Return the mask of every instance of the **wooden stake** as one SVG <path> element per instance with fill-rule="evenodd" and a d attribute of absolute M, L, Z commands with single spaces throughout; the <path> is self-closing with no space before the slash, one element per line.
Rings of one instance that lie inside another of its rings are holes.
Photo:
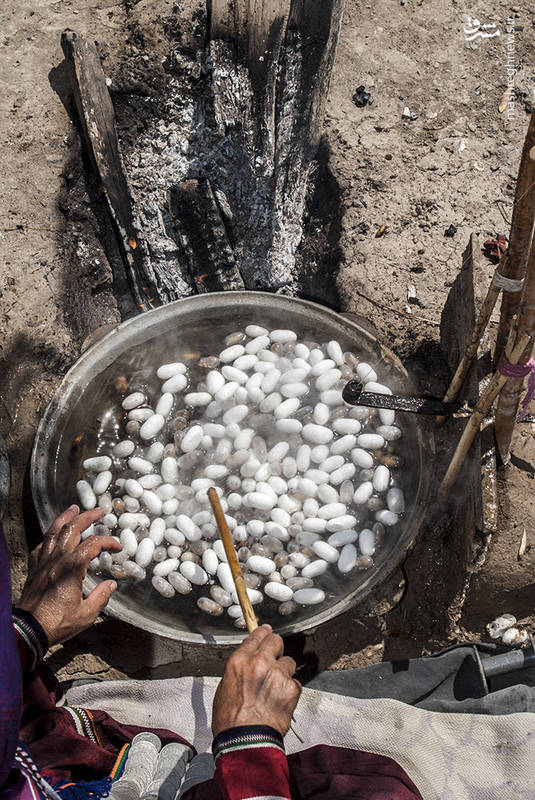
<path fill-rule="evenodd" d="M 488 412 L 495 399 L 505 384 L 507 380 L 500 372 L 496 371 L 487 388 L 481 397 L 468 422 L 454 454 L 439 490 L 439 495 L 443 498 L 447 496 L 451 490 L 459 473 L 467 453 L 480 427 L 482 421 Z M 531 344 L 532 338 L 527 334 L 518 334 L 514 346 L 515 331 L 512 327 L 505 351 L 510 364 L 517 364 L 526 347 Z"/>
<path fill-rule="evenodd" d="M 457 398 L 465 381 L 477 352 L 482 336 L 488 325 L 489 320 L 496 303 L 500 289 L 493 280 L 490 285 L 473 330 L 472 338 L 466 347 L 464 354 L 458 366 L 454 376 L 444 396 L 444 402 L 454 402 Z M 466 256 L 473 262 L 475 258 L 475 249 L 480 247 L 476 236 L 472 234 Z M 443 424 L 445 416 L 436 416 L 436 424 Z M 502 274 L 502 264 L 500 260 L 497 271 Z"/>
<path fill-rule="evenodd" d="M 501 272 L 506 277 L 521 281 L 526 271 L 526 265 L 535 217 L 535 140 L 535 108 L 532 113 L 523 149 L 517 180 L 508 248 L 505 252 Z M 501 308 L 501 314 L 494 359 L 495 366 L 499 362 L 511 324 L 520 304 L 521 292 L 511 292 L 504 290 Z"/>
<path fill-rule="evenodd" d="M 250 633 L 258 627 L 258 621 L 254 613 L 251 602 L 249 598 L 228 525 L 216 491 L 213 487 L 208 490 L 208 495 L 221 536 L 228 562 L 235 585 L 236 591 L 248 632 Z"/>
<path fill-rule="evenodd" d="M 524 378 L 508 378 L 499 399 L 495 419 L 495 430 L 498 453 L 503 464 L 507 464 L 510 457 L 510 446 L 518 409 Z M 518 325 L 519 336 L 522 334 L 527 337 L 527 342 L 518 359 L 516 363 L 525 364 L 530 358 L 533 347 L 533 338 L 535 334 L 535 242 L 532 242 L 526 272 L 525 283 L 519 312 Z"/>

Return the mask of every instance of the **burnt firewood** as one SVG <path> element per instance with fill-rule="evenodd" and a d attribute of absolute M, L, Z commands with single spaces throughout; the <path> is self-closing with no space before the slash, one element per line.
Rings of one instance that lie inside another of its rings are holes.
<path fill-rule="evenodd" d="M 147 257 L 145 244 L 140 234 L 134 213 L 134 201 L 121 159 L 115 125 L 115 113 L 95 45 L 67 29 L 62 35 L 61 43 L 70 72 L 72 90 L 76 104 L 83 138 L 100 184 L 99 188 L 107 203 L 132 293 L 137 306 L 143 311 L 159 303 L 154 274 Z"/>
<path fill-rule="evenodd" d="M 181 246 L 188 262 L 190 273 L 198 293 L 231 290 L 243 290 L 245 286 L 237 265 L 221 211 L 208 179 L 188 179 L 171 189 L 170 198 L 170 209 Z"/>

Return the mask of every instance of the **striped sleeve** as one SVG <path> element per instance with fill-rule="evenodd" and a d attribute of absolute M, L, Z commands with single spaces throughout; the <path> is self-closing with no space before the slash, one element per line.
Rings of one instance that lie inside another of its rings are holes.
<path fill-rule="evenodd" d="M 240 726 L 223 731 L 215 737 L 212 748 L 216 764 L 215 778 L 224 800 L 290 800 L 289 777 L 288 766 L 282 736 L 274 729 L 268 726 Z"/>
<path fill-rule="evenodd" d="M 34 670 L 39 663 L 44 657 L 48 649 L 48 639 L 46 634 L 42 627 L 32 614 L 22 609 L 14 607 L 12 611 L 13 624 L 16 632 L 19 638 L 24 644 L 26 648 L 24 668 L 26 668 L 30 671 Z"/>

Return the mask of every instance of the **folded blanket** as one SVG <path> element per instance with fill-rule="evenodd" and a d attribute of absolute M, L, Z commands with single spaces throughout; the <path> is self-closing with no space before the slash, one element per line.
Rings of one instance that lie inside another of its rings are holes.
<path fill-rule="evenodd" d="M 357 749 L 390 757 L 402 766 L 426 800 L 532 800 L 535 796 L 535 713 L 518 713 L 492 716 L 476 714 L 439 713 L 416 708 L 391 699 L 359 699 L 305 688 L 295 714 L 297 731 L 304 740 L 302 745 L 290 731 L 285 741 L 287 752 L 292 753 L 320 744 Z M 185 678 L 168 680 L 100 682 L 70 689 L 66 697 L 69 704 L 105 710 L 120 722 L 152 728 L 165 728 L 174 730 L 194 745 L 198 752 L 207 752 L 211 745 L 210 721 L 213 697 L 219 678 Z"/>

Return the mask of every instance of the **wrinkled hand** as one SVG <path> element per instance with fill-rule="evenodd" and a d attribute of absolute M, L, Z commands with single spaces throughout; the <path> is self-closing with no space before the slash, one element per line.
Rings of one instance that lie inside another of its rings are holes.
<path fill-rule="evenodd" d="M 105 550 L 117 552 L 123 548 L 112 536 L 90 536 L 81 543 L 81 534 L 93 523 L 99 520 L 104 513 L 101 508 L 79 514 L 78 506 L 72 506 L 57 518 L 45 535 L 43 541 L 31 554 L 29 573 L 18 607 L 29 611 L 42 626 L 48 637 L 50 646 L 67 640 L 91 625 L 108 602 L 117 585 L 113 580 L 102 581 L 84 600 L 82 590 L 82 584 L 89 562 Z"/>
<path fill-rule="evenodd" d="M 295 674 L 296 664 L 292 658 L 283 656 L 283 641 L 281 637 L 273 633 L 270 625 L 263 625 L 253 631 L 229 659 L 214 698 L 212 728 L 214 736 L 226 729 L 234 726 L 259 724 L 268 725 L 276 729 L 284 736 L 289 729 L 292 716 L 301 692 L 300 684 L 291 677 Z"/>

